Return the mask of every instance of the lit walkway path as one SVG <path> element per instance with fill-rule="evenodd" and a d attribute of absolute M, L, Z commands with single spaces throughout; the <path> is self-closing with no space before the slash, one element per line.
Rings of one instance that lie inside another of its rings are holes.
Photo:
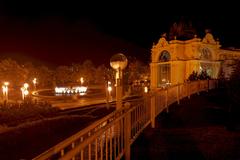
<path fill-rule="evenodd" d="M 101 97 L 103 98 L 96 98 L 92 99 L 88 98 L 83 98 L 79 100 L 75 101 L 71 101 L 67 102 L 68 101 L 62 102 L 51 102 L 53 107 L 56 107 L 62 110 L 66 109 L 70 109 L 82 107 L 93 105 L 100 104 L 106 104 L 107 102 L 105 98 L 106 97 Z"/>
<path fill-rule="evenodd" d="M 170 160 L 174 159 L 179 160 L 181 159 L 186 160 L 190 159 L 194 160 L 203 159 L 212 159 L 216 160 L 225 159 L 231 160 L 240 159 L 240 131 L 230 131 L 226 129 L 226 126 L 228 119 L 227 105 L 224 97 L 220 98 L 216 98 L 216 93 L 212 91 L 208 93 L 201 93 L 200 96 L 193 95 L 190 100 L 186 99 L 182 100 L 179 105 L 175 104 L 170 106 L 169 113 L 163 112 L 157 117 L 156 124 L 156 128 L 152 129 L 151 127 L 146 128 L 145 130 L 132 145 L 131 150 L 131 160 Z"/>

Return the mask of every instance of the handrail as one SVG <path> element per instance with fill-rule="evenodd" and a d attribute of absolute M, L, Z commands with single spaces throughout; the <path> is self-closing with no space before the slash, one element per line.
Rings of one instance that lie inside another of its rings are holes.
<path fill-rule="evenodd" d="M 116 115 L 121 114 L 123 113 L 120 113 L 125 111 L 123 107 L 122 109 L 115 111 L 106 116 L 99 120 L 75 134 L 63 141 L 51 148 L 45 152 L 34 158 L 33 160 L 42 160 L 46 159 L 50 157 L 54 154 L 61 151 L 63 148 L 69 145 L 73 142 L 78 140 L 80 138 L 78 137 L 83 137 L 85 134 L 85 136 L 94 129 L 100 129 L 107 125 L 103 123 L 105 123 L 106 122 Z M 134 102 L 132 99 L 132 103 Z M 99 128 L 97 127 L 102 126 Z M 102 125 L 103 124 L 105 125 Z M 96 133 L 96 130 L 95 131 Z"/>
<path fill-rule="evenodd" d="M 76 157 L 79 159 L 86 159 L 83 157 L 88 157 L 87 159 L 92 159 L 93 157 L 102 159 L 107 159 L 110 157 L 114 159 L 120 159 L 124 154 L 126 159 L 130 159 L 130 146 L 146 127 L 151 123 L 153 128 L 154 126 L 155 117 L 164 109 L 169 107 L 169 105 L 175 102 L 179 103 L 182 98 L 186 97 L 190 98 L 191 95 L 198 93 L 205 90 L 207 91 L 216 87 L 217 85 L 217 80 L 203 80 L 197 81 L 184 83 L 175 85 L 170 87 L 152 92 L 151 95 L 147 95 L 142 98 L 137 100 L 131 101 L 131 108 L 124 107 L 111 113 L 70 137 L 51 148 L 45 152 L 34 158 L 33 160 L 72 159 Z"/>
<path fill-rule="evenodd" d="M 42 160 L 40 159 L 45 159 L 45 157 L 47 158 L 52 155 L 52 151 L 54 153 L 58 152 L 63 148 L 66 146 L 70 145 L 73 141 L 75 141 L 80 137 L 86 134 L 94 128 L 95 128 L 105 122 L 111 117 L 117 113 L 115 112 L 120 112 L 123 110 L 118 110 L 120 111 L 115 111 L 106 116 L 90 125 L 90 126 L 87 127 L 75 134 L 63 141 L 51 148 L 42 154 L 33 159 L 33 160 L 37 159 Z"/>

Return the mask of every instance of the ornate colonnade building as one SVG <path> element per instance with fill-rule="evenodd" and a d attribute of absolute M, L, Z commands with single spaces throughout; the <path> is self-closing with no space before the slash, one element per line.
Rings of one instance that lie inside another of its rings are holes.
<path fill-rule="evenodd" d="M 170 41 L 166 41 L 166 36 L 164 33 L 159 40 L 157 44 L 153 44 L 151 51 L 151 56 L 152 60 L 150 64 L 151 74 L 151 89 L 161 88 L 167 84 L 175 85 L 176 84 L 185 82 L 193 72 L 200 73 L 204 71 L 212 78 L 218 78 L 220 73 L 223 72 L 224 76 L 228 78 L 232 71 L 232 67 L 228 64 L 233 64 L 236 59 L 240 59 L 240 51 L 236 50 L 225 50 L 220 48 L 221 46 L 218 41 L 216 41 L 211 33 L 206 30 L 206 34 L 203 39 L 197 38 L 195 35 L 193 39 L 183 41 L 174 39 Z"/>

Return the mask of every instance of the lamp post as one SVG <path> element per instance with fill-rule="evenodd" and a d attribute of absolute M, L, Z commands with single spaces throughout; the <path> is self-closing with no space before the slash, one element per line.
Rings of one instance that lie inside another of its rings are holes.
<path fill-rule="evenodd" d="M 122 82 L 122 70 L 126 68 L 128 62 L 127 58 L 124 54 L 120 53 L 113 55 L 110 60 L 110 64 L 112 68 L 116 70 L 116 76 L 115 74 L 116 84 L 116 109 L 120 109 L 122 105 L 122 89 L 123 91 Z"/>
<path fill-rule="evenodd" d="M 34 86 L 34 90 L 36 90 L 36 86 L 37 80 L 35 77 L 32 82 L 33 82 Z"/>
<path fill-rule="evenodd" d="M 29 85 L 28 83 L 24 83 L 23 87 L 21 87 L 22 94 L 22 98 L 24 101 L 26 97 L 29 93 L 28 89 Z"/>
<path fill-rule="evenodd" d="M 108 87 L 107 85 L 108 95 L 108 100 L 111 101 L 112 101 L 112 97 L 111 93 L 112 89 L 111 83 L 112 82 L 108 81 Z"/>
<path fill-rule="evenodd" d="M 144 93 L 148 93 L 148 87 L 146 85 L 144 88 Z"/>
<path fill-rule="evenodd" d="M 83 77 L 80 78 L 81 86 L 82 86 L 84 82 L 84 81 Z"/>
<path fill-rule="evenodd" d="M 4 82 L 3 87 L 2 85 L 3 96 L 5 101 L 7 102 L 8 100 L 8 88 L 9 82 Z"/>

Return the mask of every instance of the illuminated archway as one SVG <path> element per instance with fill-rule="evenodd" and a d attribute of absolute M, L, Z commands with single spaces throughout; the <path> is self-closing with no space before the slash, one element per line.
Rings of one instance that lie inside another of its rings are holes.
<path fill-rule="evenodd" d="M 159 59 L 160 62 L 165 62 L 170 61 L 171 57 L 169 52 L 167 50 L 163 50 L 160 54 Z"/>

